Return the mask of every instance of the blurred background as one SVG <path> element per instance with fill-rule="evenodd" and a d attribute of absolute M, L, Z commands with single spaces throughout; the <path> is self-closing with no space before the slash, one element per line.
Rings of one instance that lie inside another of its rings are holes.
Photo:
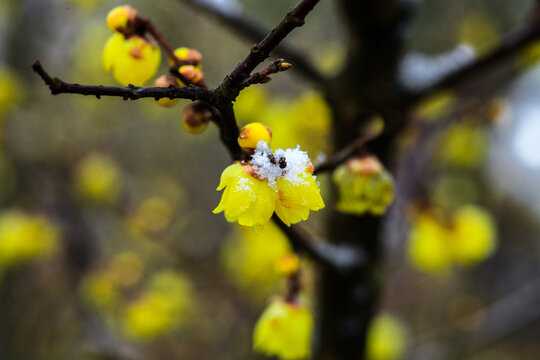
<path fill-rule="evenodd" d="M 104 23 L 108 10 L 125 2 L 104 0 L 3 0 L 0 9 L 0 359 L 255 359 L 251 351 L 252 327 L 270 297 L 280 294 L 283 284 L 275 265 L 291 250 L 281 232 L 269 225 L 260 235 L 238 227 L 211 213 L 221 198 L 216 189 L 221 172 L 230 162 L 214 125 L 198 136 L 187 133 L 180 122 L 185 101 L 166 109 L 149 99 L 134 101 L 66 95 L 53 96 L 29 66 L 38 58 L 50 74 L 73 83 L 115 85 L 112 75 L 103 70 L 100 53 L 111 32 Z M 519 53 L 471 92 L 435 94 L 420 104 L 411 116 L 411 127 L 401 136 L 394 161 L 397 198 L 387 217 L 380 314 L 369 336 L 370 359 L 539 359 L 540 349 L 540 194 L 537 190 L 540 183 L 540 88 L 540 42 Z M 411 26 L 402 30 L 409 38 L 398 76 L 406 88 L 427 87 L 446 73 L 496 48 L 504 38 L 530 19 L 533 0 L 420 0 Z M 278 75 L 267 85 L 249 88 L 238 99 L 234 107 L 240 124 L 261 121 L 274 131 L 273 147 L 303 147 L 313 160 L 330 152 L 331 113 L 324 99 L 291 70 Z M 247 53 L 250 45 L 213 20 L 176 0 L 130 1 L 131 5 L 154 22 L 173 47 L 190 46 L 201 51 L 207 84 L 215 87 Z M 289 37 L 287 42 L 305 52 L 323 74 L 337 74 L 345 58 L 344 31 L 335 2 L 322 1 L 303 26 Z M 230 12 L 242 12 L 269 28 L 275 25 L 295 0 L 206 0 Z M 325 210 L 311 215 L 306 225 L 312 233 L 324 233 Z M 306 299 L 312 298 L 317 273 L 306 263 Z M 454 231 L 461 218 L 476 236 L 459 238 Z M 330 208 L 330 177 L 320 176 L 323 195 Z M 460 239 L 460 250 L 450 249 L 439 238 Z M 168 72 L 164 60 L 159 73 Z"/>

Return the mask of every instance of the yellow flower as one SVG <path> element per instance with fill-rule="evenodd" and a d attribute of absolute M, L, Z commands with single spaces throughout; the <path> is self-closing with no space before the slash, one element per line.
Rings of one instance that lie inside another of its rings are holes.
<path fill-rule="evenodd" d="M 314 176 L 307 169 L 302 173 L 298 175 L 298 180 L 290 180 L 286 178 L 281 178 L 277 179 L 278 201 L 276 204 L 276 213 L 281 220 L 288 226 L 307 219 L 310 211 L 316 211 L 325 207 L 324 203 L 320 194 L 320 190 Z"/>
<path fill-rule="evenodd" d="M 445 131 L 442 135 L 441 141 L 439 145 L 438 154 L 440 159 L 450 164 L 465 167 L 471 167 L 478 166 L 486 156 L 489 138 L 486 129 L 474 124 L 465 122 L 454 124 Z"/>
<path fill-rule="evenodd" d="M 225 210 L 225 217 L 229 222 L 238 221 L 241 225 L 252 226 L 261 226 L 268 222 L 273 212 L 288 226 L 308 218 L 310 210 L 314 211 L 324 208 L 324 203 L 320 194 L 320 190 L 313 174 L 313 167 L 306 153 L 297 148 L 293 149 L 278 149 L 273 154 L 265 142 L 259 141 L 257 148 L 252 156 L 250 164 L 235 164 L 230 166 L 223 172 L 218 190 L 227 187 L 218 206 L 214 211 L 215 214 Z"/>
<path fill-rule="evenodd" d="M 154 86 L 159 87 L 168 87 L 171 85 L 175 86 L 179 86 L 179 83 L 176 78 L 171 75 L 165 75 L 165 74 L 160 76 L 155 80 L 154 85 Z M 158 104 L 164 107 L 172 107 L 178 103 L 179 99 L 174 99 L 166 98 L 167 97 L 156 100 Z"/>
<path fill-rule="evenodd" d="M 0 68 L 0 121 L 9 109 L 20 103 L 22 99 L 23 89 L 21 80 L 17 78 L 16 74 L 8 68 Z"/>
<path fill-rule="evenodd" d="M 146 341 L 151 340 L 167 332 L 174 330 L 184 323 L 193 304 L 191 293 L 191 284 L 188 279 L 179 273 L 171 270 L 165 270 L 154 275 L 147 290 L 144 294 L 127 306 L 124 315 L 123 324 L 126 335 L 136 340 Z"/>
<path fill-rule="evenodd" d="M 381 314 L 374 318 L 369 328 L 367 339 L 367 360 L 397 360 L 402 358 L 406 349 L 408 340 L 406 331 L 402 324 L 395 318 L 387 314 Z"/>
<path fill-rule="evenodd" d="M 7 211 L 0 214 L 0 265 L 12 265 L 17 263 L 26 262 L 36 257 L 46 255 L 52 253 L 57 247 L 60 235 L 58 230 L 47 218 L 40 216 L 29 215 L 16 211 Z"/>
<path fill-rule="evenodd" d="M 311 339 L 313 327 L 313 319 L 311 314 L 307 308 L 299 304 L 289 303 L 283 300 L 278 300 L 273 301 L 265 310 L 257 322 L 254 332 L 253 341 L 253 348 L 257 351 L 272 356 L 276 356 L 284 360 L 296 360 L 308 358 L 310 355 Z"/>
<path fill-rule="evenodd" d="M 440 273 L 448 268 L 452 262 L 452 255 L 447 246 L 451 240 L 450 230 L 442 225 L 430 215 L 426 214 L 420 214 L 415 220 L 409 233 L 408 254 L 408 258 L 411 264 L 417 269 L 436 274 Z"/>
<path fill-rule="evenodd" d="M 496 238 L 494 222 L 490 214 L 484 210 L 476 206 L 468 205 L 460 208 L 454 216 L 454 228 L 451 246 L 452 251 L 455 261 L 465 265 L 479 262 L 485 259 L 491 255 L 495 249 L 496 245 Z"/>
<path fill-rule="evenodd" d="M 105 71 L 111 71 L 115 79 L 120 85 L 125 86 L 132 84 L 136 86 L 141 86 L 155 74 L 159 66 L 161 59 L 161 55 L 159 47 L 144 38 L 134 35 L 126 39 L 121 33 L 115 33 L 108 40 L 103 51 L 102 58 Z"/>
<path fill-rule="evenodd" d="M 281 258 L 292 252 L 287 238 L 279 228 L 270 221 L 260 232 L 255 233 L 250 227 L 235 226 L 234 230 L 228 237 L 223 249 L 222 260 L 230 281 L 246 293 L 252 299 L 259 302 L 263 301 L 275 291 L 281 278 L 276 268 Z"/>
<path fill-rule="evenodd" d="M 256 179 L 253 175 L 253 168 L 249 165 L 236 163 L 224 169 L 217 191 L 225 189 L 220 202 L 213 212 L 216 214 L 223 211 L 228 222 L 237 222 L 241 225 L 248 226 L 260 226 L 266 224 L 270 219 L 275 209 L 275 201 L 276 195 L 273 189 L 269 186 L 268 181 Z"/>
<path fill-rule="evenodd" d="M 272 132 L 268 127 L 261 123 L 250 123 L 241 128 L 237 141 L 240 147 L 246 152 L 250 153 L 257 148 L 258 141 L 264 141 L 269 145 L 272 137 Z"/>
<path fill-rule="evenodd" d="M 337 209 L 344 213 L 356 214 L 360 215 L 369 212 L 375 215 L 382 215 L 393 200 L 394 190 L 393 180 L 388 171 L 386 171 L 378 159 L 372 156 L 348 160 L 346 164 L 339 166 L 333 174 L 333 181 L 338 185 L 339 193 L 339 200 L 337 204 Z"/>
<path fill-rule="evenodd" d="M 494 222 L 492 218 L 485 210 L 473 205 L 466 205 L 458 209 L 453 215 L 447 226 L 441 224 L 432 214 L 422 213 L 416 216 L 409 235 L 408 255 L 410 263 L 418 269 L 433 273 L 439 273 L 446 269 L 452 264 L 471 265 L 486 259 L 494 252 L 496 245 L 496 235 Z"/>
<path fill-rule="evenodd" d="M 84 199 L 96 204 L 102 204 L 113 203 L 117 198 L 120 192 L 122 184 L 121 172 L 113 159 L 107 156 L 99 154 L 90 154 L 81 160 L 76 166 L 74 174 L 74 189 L 79 196 Z"/>
<path fill-rule="evenodd" d="M 193 65 L 200 69 L 202 66 L 202 55 L 197 49 L 184 47 L 181 47 L 174 50 L 174 54 L 181 60 L 186 62 L 191 65 Z M 174 62 L 171 60 L 169 60 L 170 65 L 174 65 Z"/>
<path fill-rule="evenodd" d="M 133 23 L 137 15 L 137 11 L 127 4 L 122 6 L 118 6 L 114 8 L 108 13 L 107 18 L 107 25 L 111 30 L 126 33 L 130 31 L 129 27 L 133 27 Z"/>

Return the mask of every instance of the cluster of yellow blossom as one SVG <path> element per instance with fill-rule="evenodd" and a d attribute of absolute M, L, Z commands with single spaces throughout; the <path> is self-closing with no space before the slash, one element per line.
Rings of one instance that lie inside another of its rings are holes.
<path fill-rule="evenodd" d="M 288 240 L 275 224 L 270 222 L 260 232 L 256 233 L 249 228 L 240 226 L 236 226 L 225 244 L 222 255 L 222 260 L 229 279 L 253 299 L 258 301 L 266 299 L 274 291 L 281 278 L 295 264 L 288 264 L 291 251 Z"/>
<path fill-rule="evenodd" d="M 145 265 L 139 256 L 135 252 L 128 251 L 116 255 L 105 268 L 99 269 L 87 276 L 81 284 L 81 295 L 87 303 L 96 309 L 102 311 L 108 316 L 109 324 L 131 339 L 141 341 L 148 341 L 168 332 L 172 331 L 185 324 L 193 307 L 191 282 L 184 275 L 174 270 L 162 270 L 154 273 L 140 291 L 139 295 L 133 299 L 126 298 L 123 293 L 133 293 L 143 278 Z"/>
<path fill-rule="evenodd" d="M 404 356 L 408 343 L 408 336 L 406 330 L 400 321 L 388 314 L 380 314 L 373 319 L 368 331 L 366 355 L 368 360 L 399 360 Z"/>
<path fill-rule="evenodd" d="M 318 185 L 313 174 L 313 167 L 306 153 L 297 148 L 284 150 L 280 149 L 272 152 L 264 140 L 258 141 L 256 139 L 251 142 L 256 143 L 257 147 L 253 152 L 250 163 L 234 163 L 224 170 L 217 190 L 225 189 L 220 202 L 213 213 L 224 212 L 227 221 L 232 222 L 237 221 L 240 225 L 261 227 L 267 223 L 274 212 L 285 224 L 290 225 L 307 219 L 310 211 L 321 210 L 324 206 Z M 266 137 L 265 132 L 261 132 L 246 132 L 256 137 L 262 134 Z"/>
<path fill-rule="evenodd" d="M 123 328 L 126 335 L 137 340 L 150 340 L 168 331 L 174 330 L 183 324 L 187 320 L 188 314 L 193 306 L 192 295 L 192 286 L 189 280 L 184 276 L 174 271 L 162 271 L 155 274 L 152 278 L 146 292 L 127 306 L 124 313 L 124 317 Z"/>
<path fill-rule="evenodd" d="M 474 167 L 479 165 L 483 160 L 487 152 L 488 142 L 488 134 L 486 129 L 480 125 L 476 125 L 469 119 L 464 119 L 464 121 L 454 124 L 444 131 L 439 145 L 438 158 L 449 164 L 464 167 Z"/>
<path fill-rule="evenodd" d="M 271 128 L 274 136 L 273 148 L 291 148 L 301 143 L 303 148 L 312 157 L 329 150 L 329 137 L 331 122 L 331 111 L 321 95 L 313 91 L 306 92 L 294 100 L 284 99 L 270 100 L 264 88 L 260 87 L 249 87 L 241 92 L 235 104 L 235 115 L 241 124 L 247 124 L 257 119 Z"/>
<path fill-rule="evenodd" d="M 313 318 L 309 310 L 305 305 L 280 299 L 274 299 L 268 306 L 260 317 L 255 327 L 253 338 L 253 349 L 270 356 L 276 356 L 283 360 L 296 360 L 305 359 L 310 356 L 312 332 L 313 332 Z"/>
<path fill-rule="evenodd" d="M 143 200 L 129 219 L 129 227 L 135 234 L 140 233 L 157 233 L 165 229 L 171 222 L 173 214 L 173 209 L 170 203 L 165 198 L 156 196 Z"/>
<path fill-rule="evenodd" d="M 56 226 L 43 216 L 26 214 L 19 211 L 11 210 L 0 213 L 0 266 L 4 267 L 26 262 L 32 259 L 50 254 L 57 248 L 59 242 L 60 234 Z"/>
<path fill-rule="evenodd" d="M 367 156 L 359 158 L 353 158 L 346 163 L 338 167 L 333 174 L 333 180 L 338 185 L 339 197 L 337 208 L 341 212 L 353 214 L 362 214 L 369 212 L 374 215 L 382 215 L 393 200 L 394 190 L 394 185 L 392 177 L 375 156 Z"/>
<path fill-rule="evenodd" d="M 111 157 L 102 154 L 94 153 L 88 155 L 78 162 L 74 170 L 73 177 L 73 185 L 75 193 L 82 199 L 90 202 L 94 204 L 110 204 L 116 202 L 121 190 L 123 181 L 121 171 L 118 166 Z"/>
<path fill-rule="evenodd" d="M 447 269 L 454 263 L 462 265 L 471 265 L 479 262 L 490 256 L 496 248 L 496 233 L 494 221 L 489 213 L 479 207 L 471 205 L 461 206 L 453 215 L 452 220 L 448 225 L 443 224 L 432 214 L 424 212 L 417 215 L 414 220 L 409 236 L 408 257 L 413 266 L 420 270 L 433 273 L 439 273 Z"/>

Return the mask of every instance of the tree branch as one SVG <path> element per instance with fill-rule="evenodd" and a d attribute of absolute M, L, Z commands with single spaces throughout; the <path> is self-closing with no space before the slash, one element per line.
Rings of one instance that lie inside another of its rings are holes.
<path fill-rule="evenodd" d="M 445 76 L 435 83 L 428 87 L 415 92 L 409 92 L 405 94 L 405 103 L 407 107 L 413 105 L 433 92 L 446 88 L 453 88 L 458 87 L 473 77 L 477 76 L 487 69 L 503 62 L 514 56 L 521 50 L 540 38 L 540 19 L 536 19 L 518 31 L 504 39 L 500 46 L 496 50 L 457 70 Z"/>
<path fill-rule="evenodd" d="M 289 70 L 293 66 L 289 63 L 286 63 L 284 59 L 277 59 L 272 62 L 269 66 L 260 72 L 256 72 L 252 74 L 246 79 L 242 83 L 240 89 L 241 90 L 252 85 L 257 84 L 261 84 L 268 83 L 271 79 L 269 75 Z"/>
<path fill-rule="evenodd" d="M 255 42 L 265 37 L 269 31 L 257 23 L 246 18 L 246 15 L 240 12 L 237 13 L 224 11 L 222 7 L 214 6 L 211 3 L 198 0 L 180 0 L 188 5 L 205 13 L 216 19 L 231 29 L 236 33 L 251 42 Z M 326 80 L 324 76 L 310 63 L 304 54 L 284 44 L 280 44 L 274 49 L 277 55 L 286 59 L 292 63 L 299 74 L 318 85 L 324 84 Z"/>
<path fill-rule="evenodd" d="M 122 87 L 83 85 L 68 83 L 56 77 L 51 78 L 49 74 L 44 70 L 39 61 L 36 61 L 32 66 L 33 71 L 39 75 L 54 95 L 65 93 L 87 95 L 95 96 L 99 99 L 102 96 L 112 96 L 121 97 L 125 100 L 135 100 L 143 98 L 155 98 L 153 99 L 169 98 L 173 99 L 178 98 L 196 100 L 211 101 L 213 97 L 212 92 L 203 88 L 194 86 L 182 87 L 171 86 L 167 87 L 138 87 L 134 86 Z"/>
<path fill-rule="evenodd" d="M 283 232 L 288 238 L 292 247 L 295 252 L 303 253 L 319 264 L 339 272 L 349 272 L 363 267 L 366 263 L 365 255 L 358 249 L 344 244 L 333 244 L 326 241 L 318 241 L 300 227 L 290 227 L 283 223 L 275 213 L 271 218 L 274 222 Z"/>
<path fill-rule="evenodd" d="M 265 38 L 258 43 L 254 44 L 249 55 L 242 61 L 235 68 L 222 82 L 216 90 L 219 95 L 223 97 L 223 101 L 233 102 L 238 95 L 243 81 L 249 77 L 252 71 L 270 55 L 271 51 L 275 49 L 286 36 L 296 28 L 302 26 L 307 15 L 320 0 L 301 0 L 293 9 L 289 10 L 285 17 L 272 31 L 267 34 Z"/>
<path fill-rule="evenodd" d="M 374 138 L 372 135 L 364 135 L 359 137 L 349 144 L 337 152 L 333 155 L 329 156 L 321 163 L 315 166 L 314 175 L 326 172 L 332 171 L 339 166 L 356 154 L 366 143 Z"/>

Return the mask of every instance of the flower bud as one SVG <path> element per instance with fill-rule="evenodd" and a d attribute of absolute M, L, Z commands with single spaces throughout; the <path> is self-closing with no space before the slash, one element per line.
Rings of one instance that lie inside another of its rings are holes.
<path fill-rule="evenodd" d="M 393 198 L 394 190 L 393 179 L 375 156 L 367 156 L 360 158 L 355 158 L 350 160 L 345 164 L 337 168 L 333 175 L 333 181 L 339 186 L 339 200 L 337 206 L 338 210 L 345 213 L 355 214 L 359 215 L 369 212 L 375 215 L 382 215 L 390 204 Z"/>
<path fill-rule="evenodd" d="M 278 273 L 282 276 L 286 277 L 298 272 L 300 265 L 300 260 L 298 256 L 292 253 L 289 253 L 284 255 L 279 258 L 276 264 L 276 269 Z"/>
<path fill-rule="evenodd" d="M 257 145 L 261 140 L 269 144 L 271 140 L 272 136 L 272 132 L 268 127 L 261 123 L 251 123 L 246 125 L 242 128 L 238 137 L 238 143 L 243 150 L 248 153 L 252 154 L 257 147 Z"/>
<path fill-rule="evenodd" d="M 198 68 L 192 65 L 186 65 L 179 67 L 178 72 L 185 81 L 191 84 L 201 87 L 206 87 L 204 77 L 204 73 Z"/>
<path fill-rule="evenodd" d="M 201 53 L 197 50 L 192 48 L 182 47 L 175 50 L 174 53 L 179 60 L 183 61 L 187 65 L 193 65 L 200 68 L 202 64 L 202 57 Z M 174 64 L 171 60 L 170 65 Z"/>
<path fill-rule="evenodd" d="M 176 78 L 170 75 L 163 74 L 158 77 L 155 81 L 154 85 L 157 87 L 168 87 L 171 85 L 178 86 L 178 82 L 177 82 Z M 179 99 L 162 98 L 158 100 L 157 101 L 158 104 L 164 107 L 172 107 L 172 106 L 176 105 L 179 100 Z"/>
<path fill-rule="evenodd" d="M 206 128 L 211 119 L 212 115 L 207 106 L 200 102 L 195 102 L 186 106 L 183 113 L 182 120 L 184 128 L 189 132 L 194 134 L 198 134 L 203 132 Z"/>
<path fill-rule="evenodd" d="M 135 19 L 137 15 L 137 11 L 129 5 L 124 5 L 122 6 L 118 6 L 114 8 L 108 13 L 107 18 L 107 24 L 111 30 L 119 32 L 125 34 L 132 34 L 134 30 Z"/>

